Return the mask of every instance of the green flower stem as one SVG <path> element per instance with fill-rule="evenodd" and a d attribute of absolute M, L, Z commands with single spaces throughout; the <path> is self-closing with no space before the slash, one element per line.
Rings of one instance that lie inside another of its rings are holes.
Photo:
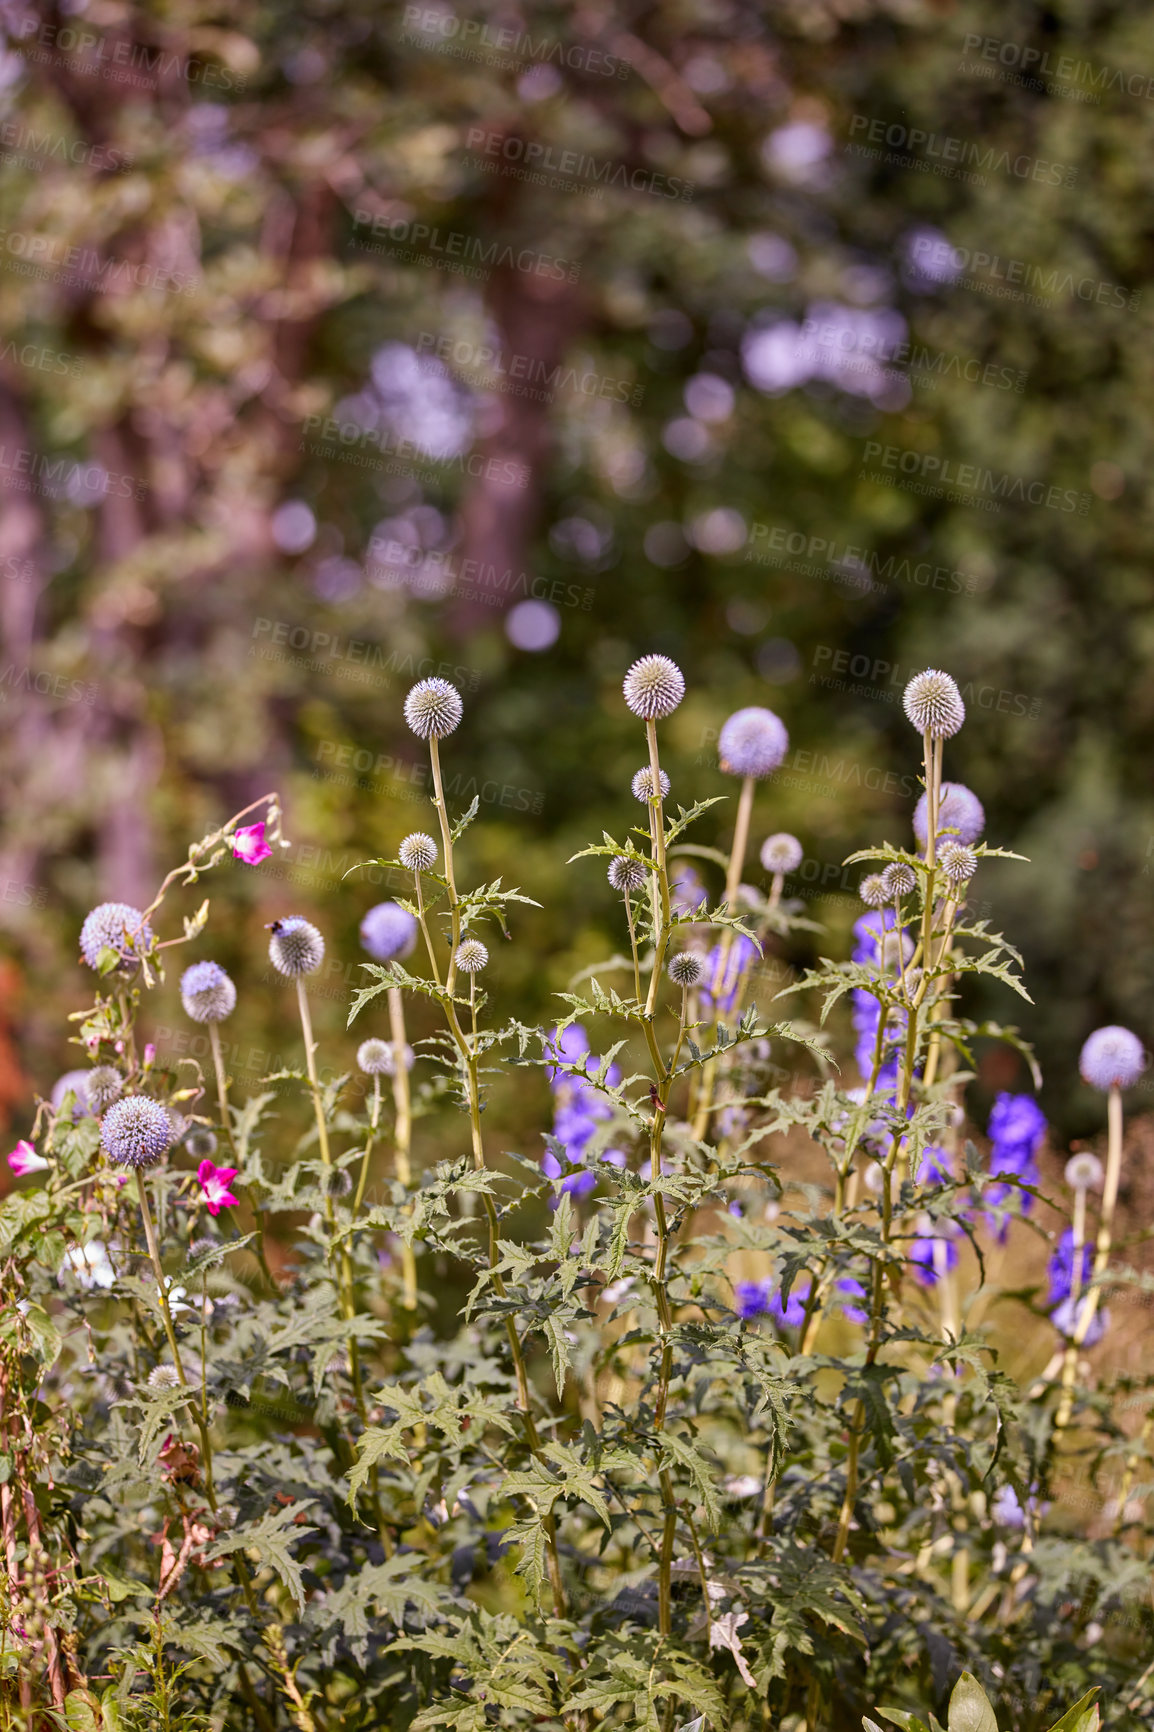
<path fill-rule="evenodd" d="M 405 1060 L 406 1038 L 403 998 L 400 988 L 392 987 L 388 993 L 391 1039 L 394 1056 L 392 1083 L 394 1106 L 394 1136 L 395 1168 L 397 1179 L 407 1189 L 412 1185 L 411 1152 L 412 1122 L 411 1101 L 408 1070 Z M 412 1246 L 402 1241 L 401 1249 L 403 1294 L 402 1303 L 407 1310 L 415 1310 L 417 1303 L 416 1265 Z"/>
<path fill-rule="evenodd" d="M 630 894 L 627 889 L 623 894 L 627 922 L 630 938 L 636 1001 L 640 1005 L 641 999 L 640 972 L 635 923 L 632 908 Z"/>
<path fill-rule="evenodd" d="M 197 1405 L 194 1388 L 188 1382 L 180 1355 L 168 1300 L 166 1282 L 154 1228 L 143 1169 L 137 1168 L 138 1194 L 146 1241 L 158 1286 L 160 1308 L 173 1364 L 182 1387 L 193 1395 L 192 1412 L 199 1436 L 205 1477 L 205 1496 L 215 1517 L 218 1513 L 213 1472 L 213 1459 L 206 1404 L 203 1408 Z M 230 1557 L 250 1613 L 256 1621 L 260 1622 L 260 1614 L 247 1565 L 241 1553 L 235 1551 Z M 267 1732 L 273 1732 L 272 1724 L 253 1690 L 249 1699 Z"/>
<path fill-rule="evenodd" d="M 743 778 L 726 877 L 724 911 L 731 916 L 734 912 L 748 845 L 755 789 L 754 778 L 747 776 Z M 704 1066 L 696 1113 L 692 1123 L 693 1135 L 699 1140 L 704 1137 L 713 1107 L 719 1061 L 716 1057 Z M 715 979 L 723 985 L 734 936 L 733 928 L 726 926 L 722 934 Z M 735 996 L 734 1011 L 738 1010 L 738 1000 Z M 780 878 L 776 882 L 780 896 Z"/>
<path fill-rule="evenodd" d="M 1061 1384 L 1062 1394 L 1056 1421 L 1056 1428 L 1067 1427 L 1071 1415 L 1078 1351 L 1084 1343 L 1100 1302 L 1102 1280 L 1107 1270 L 1112 1242 L 1112 1227 L 1120 1179 L 1123 1137 L 1123 1110 L 1120 1090 L 1116 1086 L 1109 1089 L 1107 1104 L 1107 1158 L 1095 1257 L 1091 1275 L 1091 1285 L 1079 1313 L 1077 1297 L 1073 1305 L 1074 1332 L 1064 1354 Z M 1078 1271 L 1080 1254 L 1075 1255 L 1074 1272 Z"/>
<path fill-rule="evenodd" d="M 220 1120 L 231 1153 L 236 1161 L 240 1160 L 232 1125 L 228 1094 L 228 1085 L 219 1033 L 219 1026 L 215 1021 L 209 1023 L 209 1034 L 217 1091 Z M 279 1292 L 279 1287 L 272 1274 L 266 1257 L 264 1212 L 253 1198 L 250 1190 L 249 1203 L 255 1224 L 258 1263 L 271 1292 Z"/>
<path fill-rule="evenodd" d="M 471 1042 L 462 1029 L 452 996 L 456 977 L 455 958 L 461 935 L 460 904 L 456 887 L 453 856 L 453 839 L 444 795 L 437 737 L 430 735 L 429 744 L 434 796 L 443 848 L 451 924 L 451 952 L 443 1005 L 449 1030 L 460 1055 L 470 1119 L 471 1146 L 476 1171 L 486 1170 L 482 1133 L 476 1029 L 475 976 L 470 977 L 471 1000 L 474 1036 Z M 531 1389 L 522 1347 L 513 1315 L 506 1315 L 505 1324 L 518 1390 L 518 1404 L 529 1450 L 544 1463 L 545 1459 L 531 1407 Z M 555 1519 L 551 1510 L 543 1519 L 547 1560 L 555 1617 L 566 1616 L 566 1600 L 557 1544 Z M 488 1226 L 488 1255 L 495 1293 L 504 1300 L 508 1292 L 499 1270 L 499 1226 L 494 1201 L 487 1191 L 481 1195 Z M 424 911 L 418 874 L 419 917 L 435 979 L 439 982 L 435 954 Z"/>
<path fill-rule="evenodd" d="M 368 1132 L 354 1199 L 352 1212 L 355 1219 L 359 1214 L 365 1191 L 371 1156 L 379 1124 L 381 1101 L 379 1075 L 374 1075 L 373 1080 L 372 1102 L 370 1108 Z"/>

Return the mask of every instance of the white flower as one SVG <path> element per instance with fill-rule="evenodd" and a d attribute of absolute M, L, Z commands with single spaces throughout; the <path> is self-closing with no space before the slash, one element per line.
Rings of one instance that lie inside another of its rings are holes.
<path fill-rule="evenodd" d="M 61 1276 L 67 1271 L 75 1275 L 84 1289 L 90 1291 L 95 1288 L 107 1289 L 112 1287 L 117 1277 L 106 1247 L 101 1241 L 94 1240 L 83 1246 L 74 1247 L 66 1252 L 60 1271 Z"/>

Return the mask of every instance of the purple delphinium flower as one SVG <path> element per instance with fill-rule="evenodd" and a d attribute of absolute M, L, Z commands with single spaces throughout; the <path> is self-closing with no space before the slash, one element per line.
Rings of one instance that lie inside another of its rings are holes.
<path fill-rule="evenodd" d="M 1048 1264 L 1049 1306 L 1054 1307 L 1070 1297 L 1072 1289 L 1075 1261 L 1072 1229 L 1066 1228 L 1062 1234 Z M 1093 1248 L 1086 1243 L 1082 1248 L 1081 1288 L 1084 1290 L 1090 1278 L 1093 1264 Z"/>
<path fill-rule="evenodd" d="M 1036 1185 L 1040 1179 L 1035 1158 L 1047 1128 L 1047 1122 L 1032 1095 L 1003 1093 L 997 1096 L 990 1115 L 988 1131 L 992 1144 L 988 1168 L 992 1175 L 1004 1174 L 1026 1185 Z M 995 1212 L 986 1214 L 987 1224 L 1000 1243 L 1005 1243 L 1010 1218 L 1004 1206 L 1017 1187 L 1011 1185 L 995 1184 L 986 1188 L 984 1198 Z M 1021 1213 L 1028 1214 L 1034 1205 L 1030 1192 L 1019 1191 Z"/>
<path fill-rule="evenodd" d="M 759 953 L 753 940 L 740 934 L 734 934 L 722 970 L 723 944 L 715 945 L 705 958 L 705 978 L 699 988 L 699 999 L 706 1015 L 728 1013 L 732 1010 L 744 977 L 757 960 Z"/>
<path fill-rule="evenodd" d="M 808 1282 L 793 1285 L 787 1302 L 783 1303 L 779 1287 L 769 1277 L 758 1281 L 737 1283 L 735 1287 L 735 1307 L 739 1316 L 748 1321 L 762 1315 L 770 1316 L 781 1326 L 798 1327 L 803 1323 L 809 1290 Z"/>
<path fill-rule="evenodd" d="M 587 1034 L 582 1025 L 573 1023 L 560 1033 L 555 1029 L 550 1041 L 550 1053 L 558 1062 L 549 1066 L 546 1072 L 555 1100 L 553 1136 L 563 1147 L 566 1159 L 572 1165 L 586 1165 L 587 1149 L 601 1124 L 612 1117 L 612 1109 L 589 1082 L 562 1069 L 561 1065 L 579 1066 L 595 1073 L 599 1061 L 591 1057 Z M 542 1156 L 542 1169 L 548 1177 L 560 1181 L 559 1189 L 580 1197 L 595 1189 L 597 1173 L 591 1169 L 562 1178 L 563 1165 L 551 1148 Z M 615 1148 L 602 1151 L 600 1159 L 616 1166 L 625 1166 L 625 1155 Z M 617 1066 L 611 1065 L 606 1075 L 607 1086 L 614 1087 L 619 1083 L 621 1074 Z"/>
<path fill-rule="evenodd" d="M 863 1077 L 868 1078 L 872 1072 L 881 1007 L 875 995 L 863 988 L 855 988 L 851 993 L 853 1026 L 856 1034 L 855 1061 Z M 883 936 L 894 929 L 896 917 L 892 908 L 871 910 L 853 924 L 854 946 L 851 960 L 869 966 L 878 967 Z M 898 1047 L 905 1044 L 905 1019 L 904 1014 L 891 1022 L 883 1049 L 883 1070 L 878 1080 L 879 1087 L 884 1087 L 883 1079 L 891 1066 Z"/>
<path fill-rule="evenodd" d="M 952 1181 L 953 1175 L 948 1152 L 939 1145 L 927 1145 L 922 1153 L 917 1172 L 917 1182 L 926 1185 L 942 1185 Z"/>
<path fill-rule="evenodd" d="M 868 1303 L 868 1295 L 863 1284 L 854 1278 L 846 1276 L 835 1283 L 835 1292 L 840 1295 L 845 1295 L 839 1301 L 841 1310 L 845 1318 L 854 1324 L 863 1325 L 868 1321 L 868 1312 L 859 1305 L 851 1304 L 849 1300 L 860 1300 Z"/>
<path fill-rule="evenodd" d="M 912 1242 L 909 1253 L 916 1277 L 921 1284 L 927 1286 L 935 1285 L 939 1277 L 940 1265 L 944 1258 L 945 1272 L 952 1271 L 958 1264 L 958 1248 L 952 1237 L 943 1232 L 915 1238 Z M 940 1245 L 944 1251 L 937 1250 Z"/>

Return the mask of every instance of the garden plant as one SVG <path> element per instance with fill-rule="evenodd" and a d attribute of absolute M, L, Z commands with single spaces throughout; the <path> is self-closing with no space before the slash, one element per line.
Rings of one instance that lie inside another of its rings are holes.
<path fill-rule="evenodd" d="M 1030 1091 L 999 1095 L 985 1137 L 965 1110 L 977 1043 L 1008 1042 L 1032 1063 L 1013 1027 L 966 1016 L 972 976 L 1024 999 L 1018 953 L 968 907 L 993 846 L 978 794 L 948 778 L 948 752 L 966 711 L 948 672 L 921 672 L 903 693 L 923 788 L 910 834 L 863 855 L 854 949 L 779 993 L 774 960 L 809 921 L 791 886 L 804 843 L 773 828 L 773 780 L 790 742 L 775 713 L 743 708 L 720 731 L 719 760 L 736 802 L 694 801 L 691 768 L 662 757 L 661 726 L 686 693 L 671 659 L 647 653 L 628 670 L 622 698 L 637 720 L 636 827 L 596 837 L 569 868 L 587 883 L 604 873 L 620 899 L 620 950 L 571 982 L 548 1026 L 491 1018 L 487 993 L 534 889 L 463 881 L 461 864 L 479 808 L 448 809 L 442 762 L 469 718 L 455 685 L 425 678 L 407 694 L 404 721 L 428 747 L 433 814 L 382 862 L 404 887 L 364 915 L 365 961 L 349 998 L 357 1068 L 337 1075 L 318 1050 L 308 994 L 327 947 L 320 928 L 293 913 L 272 922 L 267 943 L 300 1059 L 247 1096 L 231 1079 L 221 1033 L 238 993 L 215 961 L 203 878 L 260 869 L 284 844 L 275 794 L 206 834 L 143 910 L 112 900 L 92 910 L 79 936 L 96 995 L 73 1019 L 79 1064 L 42 1100 L 8 1163 L 20 1181 L 0 1208 L 4 1295 L 0 1348 L 2 1582 L 0 1728 L 96 1732 L 482 1728 L 821 1729 L 893 1724 L 910 1732 L 1082 1732 L 1150 1726 L 1154 1703 L 1150 1592 L 1151 1377 L 1097 1375 L 1112 1289 L 1150 1290 L 1114 1241 L 1123 1156 L 1123 1096 L 1145 1066 L 1142 1040 L 1116 1026 L 1090 1032 L 1079 1065 L 1105 1103 L 1103 1150 L 1073 1155 L 1061 1191 L 1046 1196 L 1036 1159 L 1047 1126 Z M 485 1118 L 497 1076 L 552 1091 L 553 1117 L 536 1149 L 505 1149 Z M 990 1249 L 1041 1227 L 1043 1203 L 1062 1211 L 1045 1285 L 998 1292 L 986 1277 Z M 1016 1306 L 1052 1339 L 1051 1363 L 1025 1387 L 1003 1369 L 988 1325 L 994 1304 Z M 170 1060 L 150 1024 L 150 992 L 175 966 L 187 1017 L 209 1032 L 211 1064 Z M 309 1099 L 310 1129 L 286 1143 L 278 1102 L 297 1091 Z M 434 1110 L 454 1134 L 418 1163 L 413 1127 Z M 466 1273 L 459 1315 L 439 1290 L 444 1269 Z M 341 894 L 365 899 L 356 869 Z"/>

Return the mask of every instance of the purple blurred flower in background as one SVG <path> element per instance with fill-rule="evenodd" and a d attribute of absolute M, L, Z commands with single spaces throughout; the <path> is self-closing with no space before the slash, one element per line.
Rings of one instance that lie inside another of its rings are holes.
<path fill-rule="evenodd" d="M 862 988 L 852 990 L 852 1021 L 856 1036 L 855 1060 L 863 1077 L 868 1079 L 872 1071 L 881 1006 L 874 994 Z M 884 934 L 893 930 L 896 918 L 892 908 L 872 909 L 853 924 L 854 945 L 852 956 L 854 962 L 876 967 Z M 896 1059 L 898 1050 L 906 1038 L 904 1013 L 900 1020 L 892 1023 L 883 1048 L 883 1063 L 878 1080 L 879 1091 L 892 1091 L 896 1083 Z"/>
<path fill-rule="evenodd" d="M 799 1327 L 804 1320 L 806 1303 L 809 1292 L 809 1282 L 804 1279 L 792 1287 L 787 1303 L 783 1304 L 779 1288 L 770 1277 L 758 1281 L 737 1283 L 735 1287 L 735 1305 L 739 1316 L 748 1321 L 762 1315 L 771 1316 L 780 1326 Z"/>
<path fill-rule="evenodd" d="M 843 1296 L 839 1301 L 841 1311 L 848 1321 L 860 1325 L 868 1322 L 868 1312 L 859 1305 L 851 1304 L 849 1300 L 861 1300 L 863 1305 L 868 1302 L 868 1294 L 863 1284 L 854 1278 L 846 1276 L 835 1283 L 835 1293 Z"/>
<path fill-rule="evenodd" d="M 559 1062 L 549 1066 L 546 1073 L 555 1099 L 553 1135 L 563 1146 L 566 1158 L 573 1165 L 586 1164 L 588 1147 L 600 1125 L 612 1117 L 612 1109 L 591 1083 L 560 1069 L 562 1063 L 596 1071 L 600 1062 L 591 1056 L 587 1034 L 581 1025 L 573 1023 L 560 1033 L 555 1029 L 550 1041 L 551 1052 Z M 548 1177 L 561 1181 L 559 1189 L 581 1197 L 596 1188 L 597 1176 L 593 1169 L 561 1179 L 563 1168 L 555 1153 L 548 1148 L 542 1158 L 542 1169 Z M 606 1149 L 599 1158 L 620 1167 L 625 1165 L 624 1153 L 615 1149 Z M 622 1075 L 617 1066 L 611 1064 L 606 1076 L 608 1086 L 616 1087 Z"/>
<path fill-rule="evenodd" d="M 927 1228 L 922 1235 L 913 1240 L 910 1247 L 910 1259 L 914 1266 L 914 1273 L 921 1285 L 932 1286 L 938 1281 L 940 1273 L 952 1271 L 958 1264 L 958 1249 L 954 1236 L 956 1231 L 949 1222 L 941 1221 L 931 1230 Z"/>
<path fill-rule="evenodd" d="M 1086 1300 L 1085 1290 L 1092 1273 L 1094 1258 L 1093 1248 L 1087 1244 L 1081 1247 L 1081 1291 L 1076 1316 L 1072 1292 L 1075 1260 L 1072 1228 L 1062 1233 L 1048 1266 L 1049 1295 L 1047 1300 L 1053 1325 L 1065 1336 L 1073 1337 Z M 1100 1309 L 1095 1314 L 1081 1343 L 1088 1348 L 1096 1345 L 1105 1334 L 1109 1319 L 1108 1314 Z"/>
<path fill-rule="evenodd" d="M 758 958 L 759 952 L 753 940 L 740 934 L 734 934 L 722 968 L 724 944 L 715 945 L 705 958 L 706 975 L 698 990 L 703 1011 L 707 1015 L 731 1012 L 743 980 Z"/>
<path fill-rule="evenodd" d="M 989 1118 L 988 1133 L 992 1144 L 989 1160 L 989 1170 L 992 1175 L 1007 1174 L 1023 1184 L 1036 1185 L 1040 1180 L 1035 1158 L 1047 1129 L 1047 1120 L 1031 1095 L 1003 1093 L 997 1096 Z M 1028 1214 L 1033 1206 L 1033 1197 L 1011 1185 L 995 1184 L 986 1188 L 984 1196 L 987 1203 L 993 1205 L 994 1213 L 987 1211 L 987 1224 L 1000 1243 L 1005 1242 L 1010 1218 L 1004 1206 L 1011 1195 L 1018 1194 L 1022 1214 Z"/>

